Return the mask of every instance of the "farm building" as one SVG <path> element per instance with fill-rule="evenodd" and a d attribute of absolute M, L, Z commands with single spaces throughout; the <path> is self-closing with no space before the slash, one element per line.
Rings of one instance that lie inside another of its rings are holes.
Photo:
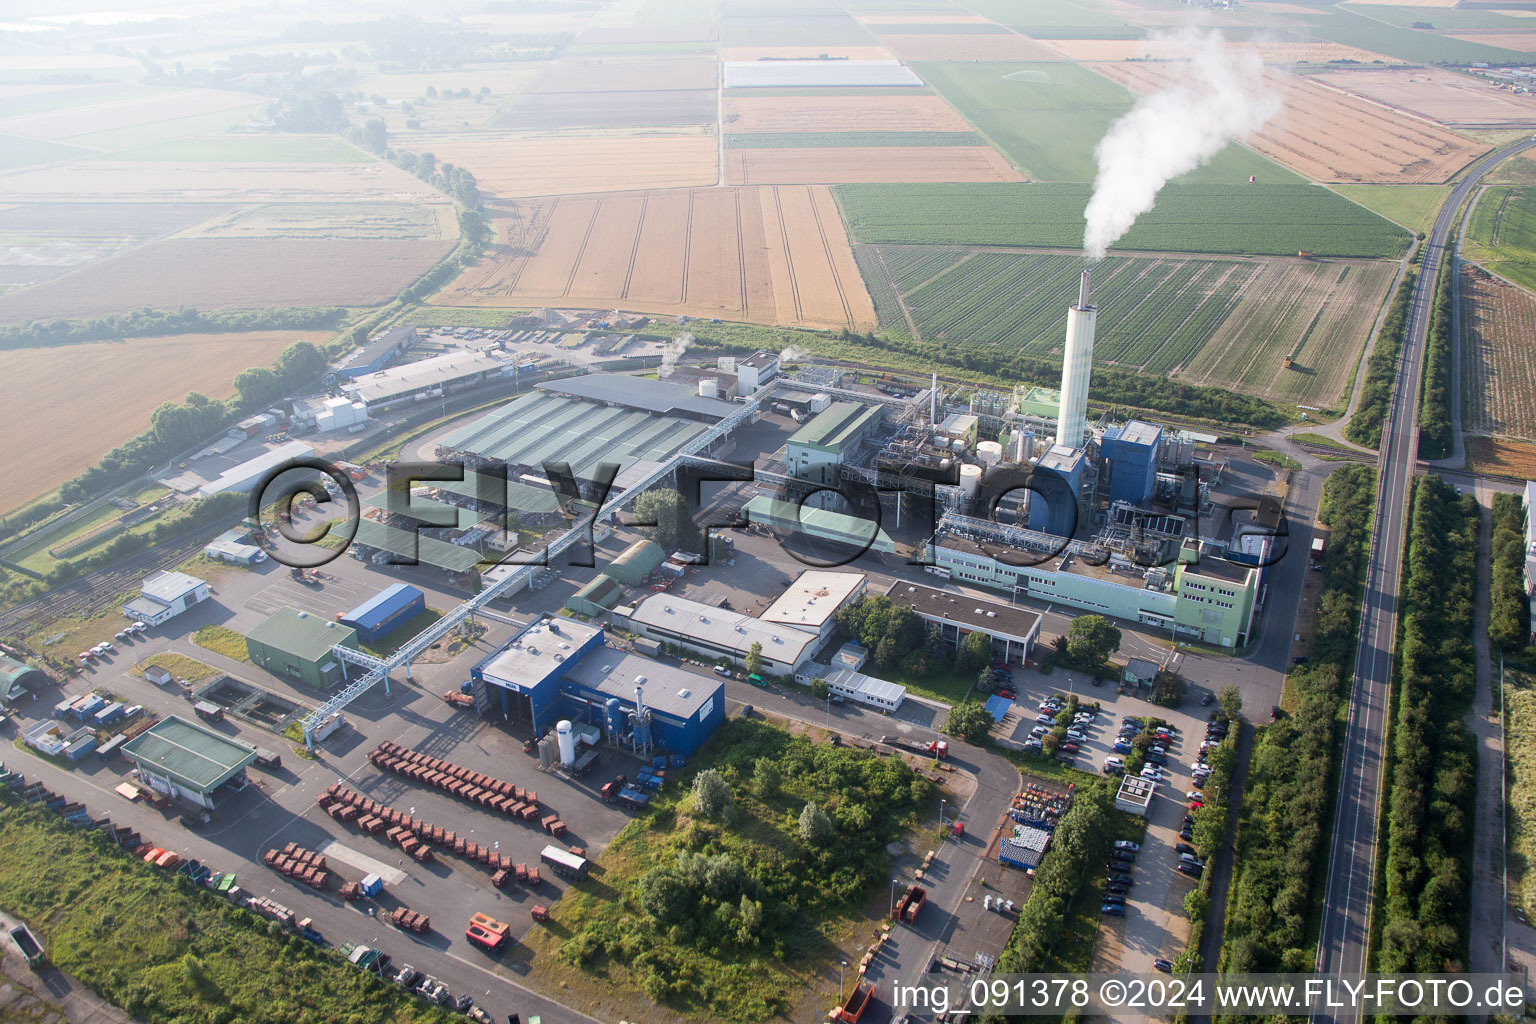
<path fill-rule="evenodd" d="M 897 580 L 887 589 L 887 596 L 898 606 L 910 608 L 927 623 L 939 626 L 944 638 L 958 646 L 969 632 L 981 631 L 993 640 L 994 655 L 1005 661 L 1022 661 L 1027 658 L 1040 633 L 1042 618 L 1038 613 L 1016 606 L 973 597 L 954 591 L 948 591 Z"/>
<path fill-rule="evenodd" d="M 662 593 L 651 595 L 639 602 L 628 616 L 630 627 L 642 636 L 697 652 L 710 659 L 723 658 L 739 667 L 745 667 L 745 660 L 753 644 L 760 643 L 765 672 L 777 675 L 796 675 L 809 663 L 821 641 L 818 635 L 781 624 L 764 622 L 754 617 Z"/>
<path fill-rule="evenodd" d="M 123 756 L 134 765 L 137 778 L 156 792 L 209 809 L 215 807 L 215 798 L 223 788 L 242 789 L 245 782 L 244 770 L 257 756 L 256 749 L 173 715 L 159 721 L 147 731 L 124 744 L 121 749 Z"/>
<path fill-rule="evenodd" d="M 566 602 L 565 607 L 575 613 L 590 617 L 599 617 L 618 605 L 623 595 L 623 586 L 605 572 L 577 590 Z"/>
<path fill-rule="evenodd" d="M 861 552 L 892 554 L 895 550 L 894 541 L 877 523 L 830 510 L 809 507 L 759 494 L 747 502 L 742 510 L 750 522 L 796 533 L 803 533 L 808 537 L 849 546 Z"/>
<path fill-rule="evenodd" d="M 828 639 L 835 628 L 834 616 L 837 611 L 862 596 L 867 586 L 867 577 L 864 573 L 808 570 L 801 573 L 781 595 L 759 615 L 761 620 L 790 626 L 811 632 L 823 640 Z"/>
<path fill-rule="evenodd" d="M 340 388 L 353 401 L 364 403 L 371 415 L 404 402 L 418 401 L 473 386 L 486 380 L 516 374 L 516 363 L 492 351 L 471 351 L 457 350 L 399 366 L 361 375 Z"/>
<path fill-rule="evenodd" d="M 834 486 L 839 482 L 841 468 L 858 449 L 870 432 L 882 422 L 884 407 L 853 402 L 834 402 L 788 439 L 784 462 L 790 476 L 798 481 L 824 486 Z"/>
<path fill-rule="evenodd" d="M 9 705 L 16 703 L 25 694 L 30 693 L 34 694 L 54 681 L 46 673 L 12 657 L 0 653 L 0 704 Z"/>
<path fill-rule="evenodd" d="M 395 326 L 369 340 L 341 364 L 336 371 L 338 377 L 349 379 L 383 370 L 400 355 L 416 344 L 421 336 L 421 329 L 409 326 Z"/>
<path fill-rule="evenodd" d="M 246 638 L 250 660 L 275 675 L 300 681 L 315 687 L 331 687 L 346 678 L 345 663 L 331 651 L 336 645 L 358 649 L 358 635 L 355 629 L 307 612 L 288 607 L 278 609 L 254 629 Z"/>
<path fill-rule="evenodd" d="M 210 595 L 208 582 L 184 573 L 172 571 L 161 571 L 146 577 L 141 586 L 140 595 L 125 603 L 123 610 L 126 616 L 151 626 L 159 625 L 180 614 L 192 606 L 208 599 Z"/>
<path fill-rule="evenodd" d="M 289 441 L 241 463 L 223 472 L 217 477 L 198 488 L 197 493 L 199 497 L 234 491 L 248 492 L 275 470 L 294 460 L 311 458 L 314 454 L 314 448 L 299 441 Z"/>
<path fill-rule="evenodd" d="M 640 539 L 627 547 L 606 569 L 606 574 L 618 582 L 627 586 L 638 586 L 645 577 L 656 570 L 662 563 L 665 557 L 663 551 L 654 541 L 647 539 Z"/>
<path fill-rule="evenodd" d="M 358 640 L 371 643 L 392 632 L 409 621 L 414 616 L 425 609 L 425 596 L 421 590 L 403 583 L 395 583 L 337 618 L 340 623 L 357 631 Z"/>

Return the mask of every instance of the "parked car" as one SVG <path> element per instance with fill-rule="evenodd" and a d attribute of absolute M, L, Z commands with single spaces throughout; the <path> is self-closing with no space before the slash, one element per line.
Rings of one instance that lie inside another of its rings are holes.
<path fill-rule="evenodd" d="M 1204 867 L 1204 863 L 1193 853 L 1180 853 L 1179 857 L 1180 863 L 1193 865 L 1202 868 Z"/>
<path fill-rule="evenodd" d="M 1196 810 L 1203 806 L 1203 801 L 1195 800 L 1191 800 L 1188 805 L 1188 807 L 1191 811 Z"/>
<path fill-rule="evenodd" d="M 1186 792 L 1186 797 L 1192 801 L 1199 801 L 1203 804 L 1205 796 L 1201 790 L 1193 789 Z"/>
<path fill-rule="evenodd" d="M 1194 815 L 1186 814 L 1183 818 L 1181 824 L 1182 827 L 1192 827 L 1195 821 Z"/>
<path fill-rule="evenodd" d="M 1068 728 L 1066 735 L 1070 738 L 1076 740 L 1083 740 L 1087 738 L 1086 733 L 1081 729 L 1076 727 Z"/>
<path fill-rule="evenodd" d="M 1042 737 L 1049 734 L 1051 729 L 1043 725 L 1037 725 L 1031 729 L 1031 735 L 1035 737 Z"/>
<path fill-rule="evenodd" d="M 1106 881 L 1106 887 L 1109 891 L 1123 894 L 1129 891 L 1134 886 L 1134 882 L 1127 878 L 1116 876 L 1110 876 Z"/>
<path fill-rule="evenodd" d="M 1127 754 L 1132 753 L 1134 748 L 1129 742 L 1119 741 L 1114 744 L 1113 749 L 1116 753 Z"/>
<path fill-rule="evenodd" d="M 1173 965 L 1171 961 L 1165 958 L 1156 958 L 1154 961 L 1154 967 L 1159 971 L 1166 973 L 1171 973 L 1173 969 Z"/>
<path fill-rule="evenodd" d="M 1113 844 L 1115 849 L 1126 850 L 1134 852 L 1139 852 L 1140 847 L 1138 843 L 1127 840 L 1120 840 Z"/>
<path fill-rule="evenodd" d="M 1036 721 L 1042 724 L 1051 725 L 1055 725 L 1055 716 L 1043 712 L 1037 716 Z"/>
<path fill-rule="evenodd" d="M 1181 863 L 1177 865 L 1177 870 L 1191 877 L 1198 879 L 1203 875 L 1203 867 L 1187 863 Z"/>
<path fill-rule="evenodd" d="M 1107 766 L 1123 767 L 1124 763 L 1123 759 L 1118 757 L 1109 756 L 1104 759 L 1104 764 Z"/>
<path fill-rule="evenodd" d="M 1177 853 L 1183 854 L 1196 855 L 1197 853 L 1193 846 L 1181 842 L 1177 844 L 1175 848 Z"/>
<path fill-rule="evenodd" d="M 1125 906 L 1126 900 L 1124 896 L 1116 894 L 1111 894 L 1103 896 L 1101 902 L 1106 905 L 1118 905 Z"/>
<path fill-rule="evenodd" d="M 1202 696 L 1199 702 L 1201 706 L 1209 706 L 1215 699 L 1213 695 L 1207 690 Z"/>
<path fill-rule="evenodd" d="M 1101 907 L 1101 914 L 1113 916 L 1125 916 L 1126 910 L 1124 904 L 1116 904 L 1104 903 Z"/>
<path fill-rule="evenodd" d="M 1038 738 L 1032 738 L 1024 742 L 1023 747 L 1024 751 L 1040 751 L 1044 746 Z"/>
<path fill-rule="evenodd" d="M 1187 842 L 1192 842 L 1194 837 L 1191 829 L 1186 828 L 1179 831 L 1179 837 Z"/>
<path fill-rule="evenodd" d="M 1111 851 L 1111 857 L 1117 860 L 1129 862 L 1134 862 L 1137 854 L 1133 851 L 1122 849 L 1116 849 Z"/>
<path fill-rule="evenodd" d="M 1061 751 L 1067 753 L 1077 753 L 1080 749 L 1078 743 L 1067 741 L 1060 744 L 1058 748 Z"/>
<path fill-rule="evenodd" d="M 1165 755 L 1149 753 L 1145 755 L 1145 761 L 1155 766 L 1166 766 L 1169 762 Z"/>
<path fill-rule="evenodd" d="M 718 675 L 725 677 L 729 677 L 731 674 L 731 670 L 724 666 L 716 665 L 713 670 Z"/>

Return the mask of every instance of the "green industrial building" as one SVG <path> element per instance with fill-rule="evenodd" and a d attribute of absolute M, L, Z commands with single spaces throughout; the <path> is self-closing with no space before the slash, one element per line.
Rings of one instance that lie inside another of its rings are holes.
<path fill-rule="evenodd" d="M 642 539 L 634 542 L 615 558 L 605 571 L 606 575 L 621 584 L 628 586 L 638 586 L 645 577 L 656 570 L 666 558 L 665 554 L 661 547 L 650 539 Z"/>
<path fill-rule="evenodd" d="M 894 540 L 874 522 L 830 510 L 815 508 L 777 499 L 759 494 L 748 501 L 742 511 L 751 523 L 801 533 L 817 539 L 847 545 L 858 551 L 889 555 L 895 552 Z"/>
<path fill-rule="evenodd" d="M 22 695 L 29 692 L 33 693 L 52 682 L 51 678 L 45 673 L 22 662 L 4 655 L 0 655 L 0 704 L 10 705 L 20 700 Z"/>
<path fill-rule="evenodd" d="M 800 481 L 828 486 L 836 486 L 839 476 L 839 468 L 873 428 L 879 425 L 883 416 L 883 407 L 853 402 L 836 402 L 817 415 L 790 437 L 786 443 L 785 464 L 789 475 Z"/>
<path fill-rule="evenodd" d="M 618 605 L 623 595 L 624 587 L 605 572 L 579 589 L 567 601 L 565 607 L 572 611 L 590 618 L 600 617 Z"/>
<path fill-rule="evenodd" d="M 257 756 L 256 749 L 173 715 L 161 720 L 144 733 L 127 742 L 122 748 L 122 755 L 134 765 L 138 780 L 161 794 L 208 808 L 214 808 L 216 792 L 227 785 L 240 788 L 244 781 L 244 770 Z"/>
<path fill-rule="evenodd" d="M 289 607 L 277 610 L 247 636 L 247 646 L 250 660 L 275 675 L 302 682 L 318 688 L 329 688 L 342 682 L 347 674 L 344 664 L 330 649 L 339 645 L 359 650 L 356 630 L 310 613 Z"/>

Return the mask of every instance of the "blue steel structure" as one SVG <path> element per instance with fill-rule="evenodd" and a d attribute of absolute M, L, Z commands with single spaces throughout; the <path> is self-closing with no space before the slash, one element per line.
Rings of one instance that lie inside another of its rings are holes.
<path fill-rule="evenodd" d="M 1162 435 L 1162 428 L 1135 419 L 1124 424 L 1108 428 L 1102 436 L 1101 449 L 1111 468 L 1108 498 L 1111 502 L 1123 501 L 1140 506 L 1144 505 L 1153 497 Z"/>
<path fill-rule="evenodd" d="M 386 588 L 338 618 L 341 623 L 356 630 L 360 639 L 365 642 L 371 642 L 392 632 L 425 608 L 425 597 L 421 590 L 403 583 L 396 583 Z"/>
<path fill-rule="evenodd" d="M 1086 465 L 1086 458 L 1082 450 L 1055 445 L 1040 458 L 1030 479 L 1030 486 L 1040 496 L 1031 501 L 1029 529 L 1061 537 L 1072 537 L 1077 525 L 1079 502 Z"/>

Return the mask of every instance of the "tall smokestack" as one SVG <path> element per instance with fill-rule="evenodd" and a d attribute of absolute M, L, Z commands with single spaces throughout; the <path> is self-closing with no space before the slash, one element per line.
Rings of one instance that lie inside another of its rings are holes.
<path fill-rule="evenodd" d="M 1078 304 L 1069 307 L 1068 315 L 1056 443 L 1075 448 L 1082 446 L 1086 432 L 1088 391 L 1090 379 L 1097 307 L 1088 302 L 1091 292 L 1090 270 L 1084 269 L 1081 278 Z"/>
<path fill-rule="evenodd" d="M 930 424 L 936 426 L 937 424 L 937 373 L 933 370 L 930 394 Z"/>

